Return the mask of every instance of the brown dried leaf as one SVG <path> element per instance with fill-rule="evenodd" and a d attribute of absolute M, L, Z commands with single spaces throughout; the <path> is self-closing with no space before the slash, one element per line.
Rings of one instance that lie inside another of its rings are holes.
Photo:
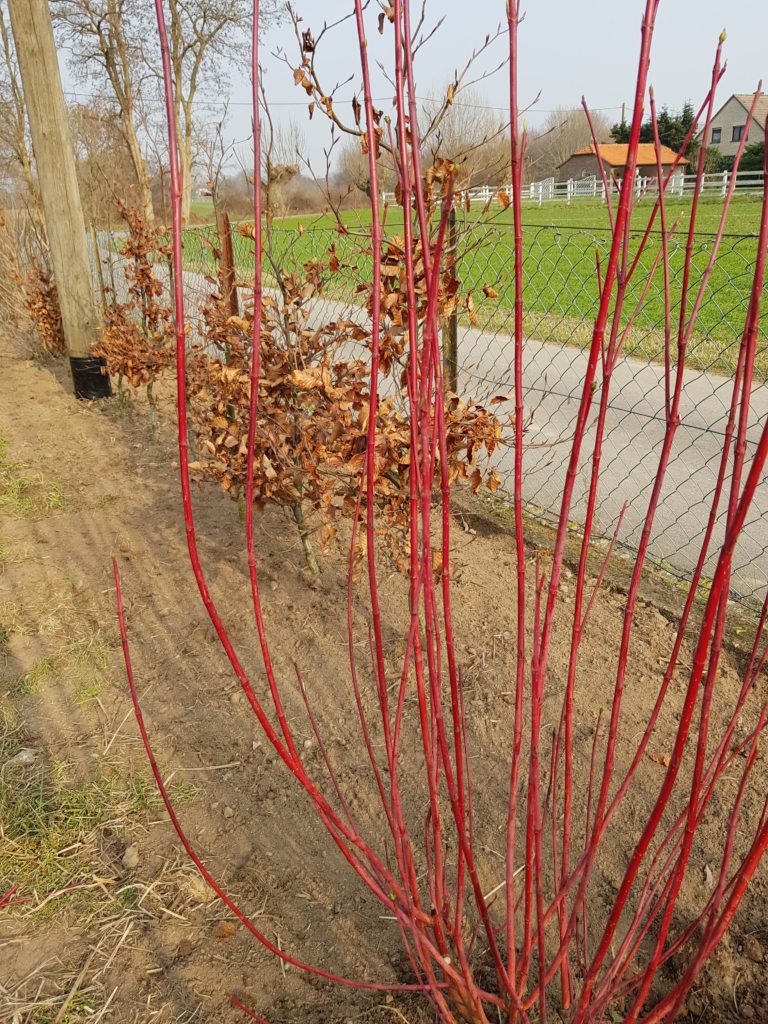
<path fill-rule="evenodd" d="M 495 492 L 501 485 L 501 478 L 494 468 L 489 475 L 486 481 L 486 486 L 491 492 Z"/>
<path fill-rule="evenodd" d="M 466 305 L 471 326 L 476 327 L 478 324 L 474 300 L 471 292 L 467 294 Z"/>
<path fill-rule="evenodd" d="M 670 765 L 671 761 L 670 755 L 656 755 L 648 751 L 647 755 L 649 759 L 667 769 Z"/>

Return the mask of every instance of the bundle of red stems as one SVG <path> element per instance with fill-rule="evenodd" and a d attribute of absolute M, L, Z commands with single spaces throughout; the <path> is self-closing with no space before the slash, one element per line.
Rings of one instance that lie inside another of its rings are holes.
<path fill-rule="evenodd" d="M 641 123 L 648 94 L 652 123 L 657 127 L 655 100 L 647 82 L 658 0 L 646 1 L 626 163 L 618 193 L 602 169 L 613 240 L 608 258 L 596 267 L 599 296 L 550 562 L 527 562 L 525 539 L 522 178 L 526 139 L 517 96 L 519 5 L 498 0 L 508 24 L 514 280 L 514 528 L 516 607 L 516 667 L 508 781 L 503 898 L 487 898 L 479 873 L 467 717 L 452 619 L 451 512 L 447 471 L 438 288 L 446 257 L 446 227 L 454 196 L 449 180 L 436 216 L 430 216 L 421 159 L 410 0 L 395 0 L 383 25 L 393 38 L 391 72 L 395 87 L 392 141 L 404 216 L 405 269 L 409 292 L 407 388 L 412 454 L 409 488 L 410 618 L 401 668 L 393 678 L 382 628 L 374 487 L 383 222 L 377 177 L 380 115 L 373 106 L 366 32 L 377 27 L 363 0 L 354 0 L 371 189 L 372 313 L 371 406 L 364 468 L 351 542 L 365 536 L 372 666 L 368 674 L 357 668 L 353 632 L 353 555 L 347 584 L 350 681 L 359 717 L 359 742 L 372 771 L 388 838 L 383 847 L 349 809 L 302 684 L 308 717 L 323 758 L 324 782 L 311 777 L 285 712 L 262 614 L 253 514 L 253 448 L 260 370 L 260 316 L 254 316 L 246 539 L 255 618 L 263 662 L 263 679 L 249 680 L 210 593 L 198 552 L 189 478 L 185 381 L 186 344 L 180 182 L 174 98 L 162 0 L 155 0 L 164 67 L 171 162 L 179 452 L 184 518 L 192 568 L 205 608 L 265 738 L 303 791 L 350 869 L 393 918 L 412 972 L 408 985 L 343 978 L 279 950 L 212 877 L 178 820 L 151 750 L 131 670 L 117 567 L 115 571 L 123 644 L 137 718 L 158 786 L 182 843 L 209 885 L 258 940 L 284 961 L 343 985 L 372 990 L 420 992 L 443 1022 L 546 1021 L 548 1016 L 584 1024 L 609 1018 L 648 1024 L 673 1020 L 732 920 L 768 844 L 768 799 L 756 821 L 742 814 L 768 716 L 764 698 L 746 735 L 734 733 L 766 660 L 762 642 L 768 604 L 763 606 L 735 705 L 728 708 L 722 733 L 711 735 L 711 712 L 725 632 L 732 557 L 768 456 L 768 421 L 748 458 L 746 438 L 768 237 L 768 207 L 764 196 L 752 290 L 735 370 L 715 492 L 672 650 L 657 682 L 657 696 L 627 766 L 617 767 L 616 753 L 639 588 L 671 452 L 680 423 L 687 350 L 717 257 L 736 180 L 732 174 L 707 264 L 694 283 L 697 214 L 705 175 L 706 144 L 699 145 L 679 298 L 673 303 L 669 243 L 679 224 L 669 224 L 664 191 L 695 137 L 708 140 L 718 84 L 724 72 L 719 39 L 709 89 L 674 165 L 663 169 L 657 128 L 658 190 L 638 197 L 636 176 Z M 574 806 L 572 773 L 580 648 L 613 543 L 595 581 L 587 573 L 600 497 L 601 456 L 614 372 L 649 286 L 630 305 L 630 287 L 652 240 L 661 238 L 650 275 L 663 274 L 665 302 L 665 425 L 657 466 L 622 614 L 612 702 L 595 724 L 586 812 Z M 594 869 L 611 824 L 628 799 L 660 714 L 670 703 L 671 678 L 677 677 L 674 737 L 650 811 L 608 907 L 594 902 Z M 727 772 L 738 781 L 720 808 L 723 843 L 700 914 L 681 923 L 675 912 L 699 827 Z M 406 698 L 416 706 L 428 804 L 422 831 L 413 831 L 414 808 L 408 808 L 401 789 Z M 545 758 L 541 707 L 555 682 L 548 662 L 556 616 L 570 615 L 570 654 L 551 751 Z M 589 480 L 573 597 L 558 602 L 576 481 L 584 463 Z M 259 3 L 255 0 L 252 61 L 254 168 L 261 167 Z M 262 299 L 262 201 L 260 175 L 254 174 L 255 309 Z M 430 304 L 426 318 L 417 322 L 413 254 L 420 240 Z M 693 606 L 707 559 L 715 562 L 703 611 Z M 639 240 L 630 245 L 630 221 L 644 209 L 649 214 Z M 365 681 L 370 680 L 379 714 L 375 724 L 366 716 Z M 690 665 L 680 655 L 689 626 L 694 635 Z M 723 501 L 726 523 L 718 549 L 713 540 Z M 735 172 L 748 138 L 746 132 L 735 160 Z M 666 966 L 662 989 L 652 983 Z"/>

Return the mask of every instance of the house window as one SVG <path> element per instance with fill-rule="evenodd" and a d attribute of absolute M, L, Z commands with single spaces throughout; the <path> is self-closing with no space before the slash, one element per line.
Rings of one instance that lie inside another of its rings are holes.
<path fill-rule="evenodd" d="M 740 142 L 744 134 L 745 129 L 745 125 L 735 125 L 732 129 L 732 142 Z"/>
<path fill-rule="evenodd" d="M 711 139 L 712 144 L 718 144 L 721 142 L 722 130 L 719 126 L 716 128 L 712 128 L 712 132 Z"/>

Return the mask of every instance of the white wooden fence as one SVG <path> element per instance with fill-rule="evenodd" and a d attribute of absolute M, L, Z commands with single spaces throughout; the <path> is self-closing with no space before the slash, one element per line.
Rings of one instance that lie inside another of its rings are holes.
<path fill-rule="evenodd" d="M 540 205 L 545 202 L 558 201 L 568 204 L 579 199 L 588 199 L 606 202 L 605 188 L 601 177 L 593 175 L 559 182 L 550 178 L 523 186 L 522 200 Z M 472 204 L 488 205 L 501 191 L 511 197 L 511 186 L 481 185 L 461 193 L 461 201 L 469 200 Z M 677 173 L 672 176 L 665 190 L 666 196 L 682 198 L 693 196 L 697 175 Z M 762 194 L 764 171 L 737 172 L 735 188 L 738 195 Z M 702 190 L 705 195 L 725 197 L 732 177 L 731 171 L 704 175 Z M 636 196 L 656 195 L 658 191 L 657 178 L 637 175 L 634 186 Z M 617 194 L 621 186 L 621 178 L 607 181 L 611 194 Z M 384 203 L 395 204 L 395 193 L 385 192 L 382 197 Z"/>

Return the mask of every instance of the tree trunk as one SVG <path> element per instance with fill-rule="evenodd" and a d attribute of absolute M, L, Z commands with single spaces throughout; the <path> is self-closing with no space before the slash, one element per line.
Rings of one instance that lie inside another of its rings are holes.
<path fill-rule="evenodd" d="M 182 144 L 180 148 L 180 166 L 182 181 L 181 214 L 183 223 L 188 222 L 191 211 L 192 183 L 192 138 L 191 113 L 185 114 Z"/>
<path fill-rule="evenodd" d="M 293 503 L 291 507 L 294 520 L 297 526 L 300 539 L 307 567 L 309 572 L 313 578 L 318 578 L 320 574 L 319 566 L 314 551 L 306 524 L 304 514 L 302 501 L 298 500 Z"/>
<path fill-rule="evenodd" d="M 148 226 L 154 226 L 154 211 L 152 193 L 149 178 L 130 111 L 123 110 L 123 131 L 131 160 L 137 180 L 140 196 L 140 206 Z"/>

